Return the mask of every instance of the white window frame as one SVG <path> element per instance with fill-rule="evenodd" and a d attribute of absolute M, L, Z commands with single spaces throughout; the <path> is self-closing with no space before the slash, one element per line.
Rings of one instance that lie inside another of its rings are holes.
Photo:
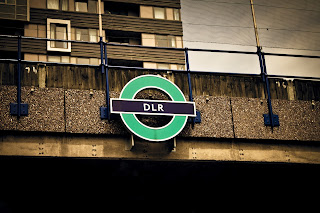
<path fill-rule="evenodd" d="M 48 18 L 47 21 L 47 38 L 51 38 L 51 24 L 60 24 L 67 25 L 67 40 L 71 40 L 71 22 L 70 20 L 52 19 Z M 52 41 L 47 41 L 47 51 L 51 51 L 66 52 L 71 52 L 71 42 L 67 42 L 67 48 L 59 48 L 51 47 L 50 42 Z"/>

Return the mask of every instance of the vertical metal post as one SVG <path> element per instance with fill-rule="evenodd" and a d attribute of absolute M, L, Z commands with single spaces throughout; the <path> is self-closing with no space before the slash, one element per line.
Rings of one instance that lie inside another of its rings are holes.
<path fill-rule="evenodd" d="M 102 37 L 100 37 L 100 41 L 101 59 L 101 65 L 102 73 L 105 73 L 106 89 L 106 107 L 102 106 L 100 108 L 100 115 L 101 119 L 106 119 L 110 120 L 110 104 L 109 89 L 108 70 L 108 66 L 107 51 L 107 47 L 106 43 L 103 42 Z"/>
<path fill-rule="evenodd" d="M 101 35 L 100 40 L 100 49 L 101 63 L 101 71 L 103 75 L 104 71 L 104 67 L 105 69 L 104 65 L 103 54 L 104 52 L 103 39 Z"/>
<path fill-rule="evenodd" d="M 18 38 L 18 49 L 17 60 L 18 58 L 17 67 L 17 103 L 10 103 L 10 114 L 13 115 L 17 115 L 18 119 L 22 116 L 27 116 L 28 114 L 28 104 L 24 103 L 21 103 L 21 35 L 19 35 Z"/>
<path fill-rule="evenodd" d="M 21 115 L 21 35 L 19 35 L 18 38 L 18 56 L 17 73 L 17 113 L 18 119 Z"/>
<path fill-rule="evenodd" d="M 267 93 L 267 97 L 268 107 L 269 114 L 264 114 L 264 121 L 265 125 L 273 127 L 278 126 L 279 126 L 279 120 L 278 115 L 273 114 L 271 99 L 270 87 L 269 82 L 267 75 L 267 71 L 266 67 L 265 56 L 261 50 L 262 50 L 259 39 L 257 24 L 256 20 L 255 15 L 253 0 L 250 0 L 251 9 L 253 22 L 257 47 L 257 55 L 258 53 L 260 67 L 262 80 L 265 82 L 265 88 Z"/>
<path fill-rule="evenodd" d="M 191 81 L 190 70 L 189 59 L 188 52 L 188 48 L 185 48 L 185 55 L 186 59 L 187 73 L 188 78 L 189 94 L 189 101 L 193 101 L 192 88 Z"/>
<path fill-rule="evenodd" d="M 192 86 L 191 81 L 190 66 L 189 61 L 188 48 L 185 48 L 186 65 L 187 67 L 187 74 L 189 90 L 189 101 L 192 102 L 193 102 Z M 189 118 L 188 121 L 194 124 L 195 123 L 201 123 L 201 115 L 199 111 L 196 111 L 196 117 L 194 118 Z"/>
<path fill-rule="evenodd" d="M 105 68 L 106 84 L 106 96 L 107 112 L 107 119 L 110 120 L 110 102 L 109 91 L 109 87 L 108 70 L 108 64 L 107 51 L 107 47 L 106 43 L 104 43 L 104 47 L 105 61 Z"/>
<path fill-rule="evenodd" d="M 265 125 L 273 127 L 281 125 L 279 123 L 279 119 L 278 115 L 273 114 L 273 112 L 271 100 L 270 86 L 268 77 L 267 76 L 267 71 L 266 67 L 265 56 L 261 50 L 260 46 L 259 48 L 258 46 L 257 53 L 258 53 L 260 66 L 262 79 L 265 83 L 265 88 L 267 93 L 267 97 L 268 109 L 269 113 L 268 114 L 264 114 L 264 119 Z"/>
<path fill-rule="evenodd" d="M 262 56 L 261 47 L 258 46 L 257 49 L 257 53 L 259 58 L 259 62 L 261 74 L 263 82 L 265 82 L 265 72 L 263 62 Z"/>

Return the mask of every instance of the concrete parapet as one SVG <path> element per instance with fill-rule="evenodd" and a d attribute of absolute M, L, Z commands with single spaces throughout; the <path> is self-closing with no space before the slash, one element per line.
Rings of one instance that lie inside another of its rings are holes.
<path fill-rule="evenodd" d="M 199 124 L 187 124 L 185 128 L 179 136 L 184 137 L 207 138 L 229 138 L 279 140 L 310 141 L 320 141 L 320 102 L 279 100 L 272 100 L 274 113 L 279 115 L 280 127 L 272 128 L 264 125 L 263 114 L 268 113 L 267 103 L 265 99 L 251 98 L 227 97 L 195 96 L 196 107 L 201 113 L 202 122 Z M 1 111 L 0 118 L 0 130 L 26 131 L 37 132 L 58 132 L 88 134 L 97 134 L 130 135 L 126 130 L 120 119 L 118 118 L 111 121 L 101 120 L 99 108 L 105 105 L 105 96 L 104 91 L 98 90 L 87 90 L 52 88 L 44 88 L 22 87 L 22 103 L 29 103 L 29 115 L 20 117 L 18 120 L 16 116 L 11 116 L 9 112 L 9 104 L 15 102 L 16 98 L 16 86 L 0 86 L 0 95 L 1 99 L 0 106 Z M 119 97 L 119 92 L 111 92 L 111 97 Z"/>

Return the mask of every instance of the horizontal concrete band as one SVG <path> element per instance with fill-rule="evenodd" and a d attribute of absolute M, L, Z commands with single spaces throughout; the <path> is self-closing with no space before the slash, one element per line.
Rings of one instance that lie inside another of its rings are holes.
<path fill-rule="evenodd" d="M 75 157 L 117 159 L 148 160 L 189 161 L 227 161 L 260 162 L 302 163 L 315 164 L 320 164 L 320 145 L 289 143 L 282 141 L 278 143 L 255 140 L 231 140 L 191 138 L 176 138 L 176 144 L 171 141 L 160 143 L 148 143 L 135 138 L 133 145 L 130 137 L 95 135 L 97 136 L 68 134 L 64 133 L 60 134 L 34 133 L 23 134 L 21 131 L 19 134 L 6 132 L 0 138 L 0 155 L 5 156 L 61 157 Z"/>
<path fill-rule="evenodd" d="M 279 116 L 280 126 L 273 129 L 264 125 L 263 114 L 268 113 L 267 103 L 265 99 L 249 98 L 238 98 L 203 96 L 195 96 L 196 109 L 201 112 L 202 123 L 193 125 L 187 124 L 179 136 L 194 138 L 223 138 L 262 139 L 290 140 L 299 141 L 320 141 L 320 102 L 277 100 L 272 100 L 273 108 L 274 113 Z M 29 103 L 29 115 L 19 119 L 15 116 L 10 116 L 9 105 L 16 102 L 16 86 L 0 86 L 0 121 L 0 130 L 10 130 L 23 131 L 77 133 L 130 135 L 120 120 L 113 120 L 111 121 L 101 120 L 99 108 L 105 105 L 105 95 L 104 91 L 96 90 L 93 91 L 85 90 L 54 88 L 40 88 L 22 87 L 22 103 Z M 119 93 L 111 91 L 110 94 L 112 98 L 119 98 Z"/>

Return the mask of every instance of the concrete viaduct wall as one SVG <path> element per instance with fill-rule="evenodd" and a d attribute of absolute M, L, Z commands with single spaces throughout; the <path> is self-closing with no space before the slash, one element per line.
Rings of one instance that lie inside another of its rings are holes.
<path fill-rule="evenodd" d="M 127 131 L 119 118 L 108 121 L 100 119 L 99 107 L 105 105 L 105 92 L 101 89 L 93 89 L 83 88 L 84 83 L 78 84 L 78 88 L 69 88 L 76 87 L 75 83 L 94 80 L 87 77 L 83 79 L 73 80 L 60 79 L 59 86 L 48 86 L 52 74 L 47 66 L 45 75 L 40 71 L 34 75 L 37 79 L 33 82 L 29 77 L 30 84 L 22 86 L 22 101 L 29 104 L 29 116 L 18 118 L 9 114 L 9 104 L 16 101 L 16 87 L 9 83 L 0 85 L 0 131 L 1 135 L 0 144 L 0 155 L 55 156 L 121 158 L 137 159 L 198 160 L 211 160 L 308 163 L 320 163 L 320 102 L 316 100 L 298 100 L 299 94 L 296 87 L 286 87 L 285 92 L 275 89 L 272 95 L 285 98 L 272 100 L 274 113 L 279 115 L 280 127 L 271 128 L 264 125 L 263 114 L 268 113 L 267 104 L 261 84 L 255 84 L 258 80 L 251 78 L 245 79 L 238 87 L 225 85 L 215 89 L 209 79 L 210 85 L 205 84 L 202 77 L 197 76 L 193 78 L 196 107 L 201 113 L 202 122 L 198 124 L 188 124 L 175 140 L 163 143 L 150 143 L 134 138 L 134 146 L 132 147 L 131 135 Z M 119 90 L 125 81 L 140 72 L 117 71 L 110 74 L 121 85 L 111 84 L 111 97 L 119 97 Z M 159 73 L 174 81 L 185 91 L 184 77 L 175 74 Z M 253 87 L 247 91 L 254 91 L 255 95 L 246 95 L 247 86 Z M 147 95 L 152 98 L 158 95 L 152 92 Z M 317 98 L 317 91 L 308 96 Z M 290 85 L 289 81 L 280 85 Z M 215 95 L 218 88 L 221 94 Z"/>

